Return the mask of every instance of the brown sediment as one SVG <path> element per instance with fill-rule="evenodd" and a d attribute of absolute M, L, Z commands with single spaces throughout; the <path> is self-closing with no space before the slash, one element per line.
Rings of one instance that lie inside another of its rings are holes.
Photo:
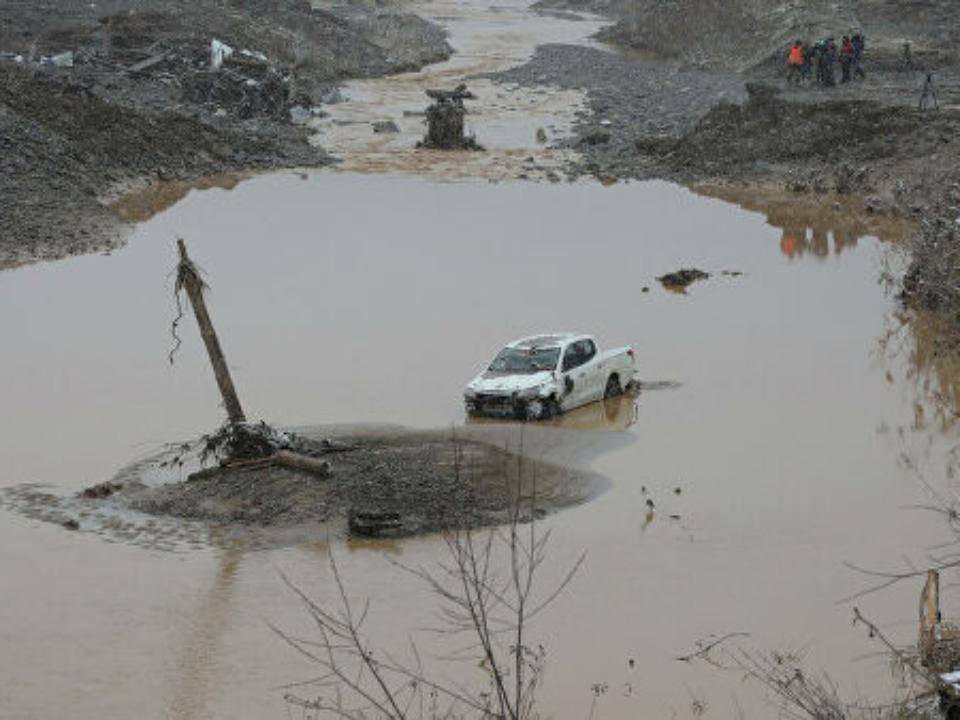
<path fill-rule="evenodd" d="M 585 500 L 597 491 L 590 475 L 524 458 L 495 445 L 436 432 L 392 432 L 336 437 L 337 450 L 320 454 L 329 467 L 327 476 L 271 464 L 255 463 L 216 467 L 194 473 L 185 480 L 150 488 L 130 482 L 113 496 L 124 505 L 146 513 L 215 523 L 272 527 L 287 527 L 315 523 L 344 523 L 348 517 L 391 517 L 388 535 L 399 536 L 506 522 L 519 497 L 532 506 L 525 511 L 543 515 Z"/>

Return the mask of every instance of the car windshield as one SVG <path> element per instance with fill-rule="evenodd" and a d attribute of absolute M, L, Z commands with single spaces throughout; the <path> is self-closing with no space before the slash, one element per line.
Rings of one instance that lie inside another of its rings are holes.
<path fill-rule="evenodd" d="M 489 367 L 489 371 L 496 372 L 521 373 L 529 373 L 555 369 L 560 355 L 560 348 L 556 347 L 544 348 L 512 348 L 508 347 L 500 352 Z"/>

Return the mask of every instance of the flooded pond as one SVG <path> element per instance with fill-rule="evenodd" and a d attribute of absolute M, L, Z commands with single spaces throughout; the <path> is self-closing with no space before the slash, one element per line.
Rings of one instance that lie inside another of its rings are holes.
<path fill-rule="evenodd" d="M 461 55 L 424 73 L 348 84 L 347 101 L 317 123 L 318 141 L 344 159 L 340 170 L 207 180 L 199 191 L 175 184 L 126 201 L 118 210 L 139 224 L 127 246 L 109 256 L 88 256 L 0 273 L 0 326 L 3 330 L 0 486 L 39 485 L 68 496 L 169 443 L 196 437 L 221 423 L 219 397 L 193 322 L 183 325 L 184 344 L 171 367 L 175 238 L 184 237 L 196 262 L 209 271 L 209 303 L 249 417 L 287 426 L 384 423 L 426 429 L 463 427 L 462 388 L 505 341 L 542 331 L 575 330 L 596 334 L 604 346 L 635 345 L 644 391 L 610 405 L 595 404 L 524 431 L 526 453 L 605 477 L 605 491 L 542 522 L 553 534 L 543 580 L 548 586 L 585 550 L 587 562 L 555 606 L 536 621 L 534 640 L 547 648 L 543 717 L 648 718 L 770 716 L 762 694 L 736 674 L 674 660 L 710 634 L 749 633 L 743 645 L 763 650 L 805 648 L 810 667 L 831 673 L 846 696 L 883 700 L 895 685 L 885 662 L 851 620 L 849 596 L 868 583 L 843 563 L 887 569 L 945 539 L 941 525 L 910 508 L 928 499 L 915 473 L 901 462 L 907 453 L 939 489 L 943 458 L 957 436 L 936 388 L 950 378 L 925 368 L 930 345 L 903 323 L 881 280 L 897 230 L 850 219 L 845 209 L 796 211 L 781 198 L 743 198 L 715 188 L 698 194 L 670 184 L 519 183 L 531 152 L 542 167 L 560 167 L 564 155 L 533 144 L 536 127 L 568 128 L 583 98 L 562 94 L 540 98 L 480 83 L 499 103 L 469 121 L 491 150 L 482 156 L 418 154 L 411 149 L 423 126 L 402 110 L 423 106 L 423 87 L 509 66 L 528 56 L 538 41 L 585 41 L 597 23 L 549 18 L 515 32 L 526 3 L 469 5 L 452 2 L 424 5 L 447 25 Z M 282 686 L 310 679 L 317 670 L 273 635 L 265 620 L 296 633 L 310 631 L 301 605 L 278 578 L 281 569 L 321 601 L 333 597 L 326 552 L 332 547 L 352 594 L 373 599 L 368 631 L 381 648 L 402 649 L 413 632 L 429 654 L 447 649 L 417 629 L 435 625 L 438 601 L 390 559 L 414 566 L 442 561 L 446 546 L 436 535 L 384 543 L 331 541 L 324 532 L 256 551 L 233 538 L 156 523 L 135 539 L 90 522 L 78 533 L 28 517 L 14 503 L 0 514 L 0 718 L 288 718 Z M 856 602 L 898 642 L 913 641 L 918 587 L 907 583 Z M 683 267 L 697 267 L 712 274 L 682 294 L 666 291 L 654 278 Z M 438 663 L 447 677 L 482 684 L 484 673 L 473 664 Z M 462 430 L 516 442 L 520 426 L 481 423 Z M 368 122 L 400 116 L 399 135 L 374 136 Z"/>
<path fill-rule="evenodd" d="M 588 465 L 612 483 L 607 493 L 548 520 L 554 535 L 546 574 L 559 573 L 584 549 L 589 559 L 568 592 L 535 628 L 550 650 L 543 709 L 588 711 L 594 682 L 611 686 L 599 703 L 605 717 L 689 715 L 689 691 L 710 701 L 721 718 L 757 700 L 731 676 L 673 661 L 708 633 L 748 632 L 758 648 L 800 645 L 852 690 L 865 694 L 891 684 L 883 662 L 854 660 L 873 648 L 849 623 L 849 605 L 835 604 L 864 583 L 841 562 L 887 567 L 907 549 L 921 549 L 941 539 L 941 530 L 927 515 L 902 509 L 923 497 L 917 482 L 897 461 L 915 436 L 941 442 L 939 430 L 917 425 L 908 357 L 879 352 L 893 305 L 878 282 L 885 246 L 870 237 L 828 245 L 828 254 L 784 253 L 781 229 L 767 225 L 764 216 L 666 184 L 579 185 L 454 183 L 336 173 L 288 174 L 197 192 L 141 226 L 128 246 L 114 254 L 28 267 L 0 275 L 4 337 L 3 484 L 38 482 L 69 492 L 110 477 L 120 466 L 166 442 L 195 436 L 220 422 L 217 393 L 192 325 L 175 366 L 168 365 L 175 236 L 186 237 L 198 262 L 210 269 L 210 303 L 249 415 L 289 425 L 349 422 L 438 427 L 462 424 L 461 387 L 505 340 L 545 329 L 572 328 L 595 332 L 605 344 L 635 343 L 643 379 L 653 386 L 611 416 L 595 405 L 565 418 L 566 428 L 537 428 L 547 459 Z M 301 608 L 277 580 L 279 567 L 322 595 L 329 592 L 324 537 L 287 549 L 246 553 L 215 546 L 164 553 L 3 513 L 0 542 L 4 581 L 0 707 L 6 717 L 71 713 L 102 717 L 267 717 L 284 715 L 281 685 L 310 677 L 311 668 L 273 636 L 262 620 L 303 628 Z M 343 571 L 357 595 L 374 598 L 371 631 L 388 646 L 404 645 L 408 630 L 431 624 L 432 604 L 419 585 L 387 562 L 384 553 L 414 565 L 442 558 L 443 542 L 429 537 L 385 546 L 337 545 Z M 860 601 L 899 639 L 912 638 L 916 588 L 906 586 Z M 687 264 L 715 273 L 683 296 L 663 290 L 653 278 Z M 659 509 L 652 523 L 646 516 L 648 495 Z"/>

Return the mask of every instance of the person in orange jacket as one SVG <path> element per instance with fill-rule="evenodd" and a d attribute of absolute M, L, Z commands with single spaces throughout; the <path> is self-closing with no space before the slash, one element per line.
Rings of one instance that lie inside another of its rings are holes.
<path fill-rule="evenodd" d="M 797 40 L 789 51 L 788 60 L 789 71 L 788 82 L 799 85 L 800 83 L 804 62 L 804 52 L 801 40 Z"/>

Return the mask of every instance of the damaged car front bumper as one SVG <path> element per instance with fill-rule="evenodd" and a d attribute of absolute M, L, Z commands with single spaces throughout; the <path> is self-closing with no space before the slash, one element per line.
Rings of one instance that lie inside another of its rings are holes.
<path fill-rule="evenodd" d="M 510 395 L 502 394 L 479 393 L 471 396 L 465 396 L 465 408 L 468 415 L 475 416 L 508 419 L 528 420 L 545 419 L 551 416 L 550 412 L 551 406 L 547 401 L 537 396 L 523 397 L 515 393 Z"/>

